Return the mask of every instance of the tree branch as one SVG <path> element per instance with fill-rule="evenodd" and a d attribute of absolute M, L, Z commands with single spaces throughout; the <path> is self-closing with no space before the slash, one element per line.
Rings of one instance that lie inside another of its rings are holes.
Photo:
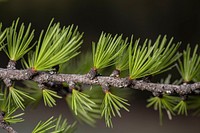
<path fill-rule="evenodd" d="M 71 82 L 84 84 L 91 85 L 101 85 L 108 84 L 109 86 L 121 88 L 126 88 L 126 87 L 139 90 L 145 90 L 149 91 L 153 93 L 167 93 L 171 94 L 172 93 L 176 93 L 180 95 L 184 95 L 189 94 L 193 92 L 196 92 L 196 90 L 200 89 L 200 82 L 195 83 L 191 84 L 187 84 L 175 85 L 170 84 L 150 83 L 145 82 L 142 80 L 131 80 L 131 81 L 127 78 L 118 78 L 107 76 L 99 76 L 92 80 L 88 78 L 87 74 L 83 75 L 77 74 L 51 74 L 48 72 L 38 72 L 36 75 L 31 69 L 19 70 L 13 70 L 0 68 L 0 79 L 4 79 L 7 78 L 11 80 L 32 80 L 38 83 L 59 82 L 65 82 L 69 83 Z"/>
<path fill-rule="evenodd" d="M 149 91 L 153 93 L 176 93 L 181 95 L 188 94 L 189 94 L 200 88 L 200 82 L 192 84 L 173 85 L 169 84 L 149 83 L 145 82 L 142 80 L 135 80 L 129 81 L 129 79 L 127 78 L 117 78 L 106 76 L 99 76 L 94 79 L 95 80 L 91 80 L 86 76 L 88 75 L 70 74 L 55 74 L 51 75 L 47 73 L 43 73 L 38 75 L 33 78 L 34 81 L 39 82 L 46 83 L 50 81 L 53 82 L 65 82 L 70 83 L 68 82 L 72 81 L 76 83 L 79 83 L 91 85 L 102 85 L 107 84 L 110 86 L 114 87 L 123 88 L 127 87 L 129 88 L 141 90 L 145 90 Z"/>

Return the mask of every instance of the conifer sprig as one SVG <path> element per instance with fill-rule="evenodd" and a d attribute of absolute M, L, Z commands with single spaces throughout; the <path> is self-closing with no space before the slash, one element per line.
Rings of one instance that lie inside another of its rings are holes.
<path fill-rule="evenodd" d="M 160 73 L 168 70 L 171 69 L 170 65 L 176 61 L 181 55 L 182 54 L 177 54 L 176 52 L 179 46 L 179 42 L 178 44 L 172 44 L 172 38 L 167 45 L 166 47 L 166 36 L 163 38 L 161 42 L 160 41 L 160 36 L 159 36 L 155 43 L 152 45 L 151 41 L 148 41 L 147 38 L 141 47 L 139 44 L 139 39 L 135 41 L 134 45 L 131 38 L 131 42 L 129 46 L 129 69 L 130 79 L 134 79 L 141 78 L 146 76 L 158 74 Z"/>
<path fill-rule="evenodd" d="M 52 107 L 56 105 L 56 100 L 53 98 L 63 98 L 61 96 L 57 95 L 57 92 L 47 89 L 43 89 L 42 92 L 42 94 L 45 106 L 47 106 Z"/>
<path fill-rule="evenodd" d="M 28 81 L 24 81 L 23 83 L 27 88 L 28 86 L 28 89 L 24 89 L 24 92 L 30 93 L 28 94 L 30 95 L 36 100 L 32 101 L 29 101 L 29 104 L 33 104 L 37 105 L 39 102 L 39 101 L 43 99 L 44 105 L 49 107 L 53 107 L 56 106 L 56 98 L 61 99 L 62 97 L 58 95 L 56 91 L 50 90 L 51 89 L 47 87 L 42 85 L 42 86 L 40 89 L 39 86 L 36 82 L 30 81 L 26 80 Z M 43 87 L 45 88 L 42 88 Z"/>
<path fill-rule="evenodd" d="M 187 116 L 188 115 L 188 111 L 186 110 L 188 110 L 188 106 L 187 102 L 183 100 L 179 100 L 178 104 L 172 109 L 177 112 L 178 115 L 182 114 L 180 115 L 186 115 Z"/>
<path fill-rule="evenodd" d="M 24 119 L 20 117 L 24 115 L 24 113 L 20 113 L 15 115 L 13 114 L 17 111 L 18 107 L 16 107 L 11 109 L 10 110 L 10 111 L 5 113 L 4 120 L 4 121 L 8 123 L 13 124 L 21 122 L 25 121 L 24 120 Z"/>
<path fill-rule="evenodd" d="M 192 54 L 191 51 L 191 49 L 189 45 L 188 45 L 186 49 L 186 50 L 183 51 L 183 60 L 182 62 L 179 58 L 178 63 L 179 64 L 177 68 L 178 68 L 179 73 L 181 74 L 182 78 L 186 83 L 196 79 L 198 78 L 196 77 L 200 77 L 200 72 L 199 74 L 200 66 L 200 55 L 197 54 L 198 46 L 199 45 L 196 45 L 194 50 Z"/>
<path fill-rule="evenodd" d="M 175 97 L 167 95 L 164 95 L 160 96 L 156 96 L 149 99 L 148 98 L 148 102 L 147 107 L 149 107 L 153 106 L 154 108 L 154 110 L 158 110 L 159 112 L 160 123 L 162 126 L 163 120 L 163 110 L 166 110 L 168 117 L 171 121 L 172 117 L 172 115 L 174 115 L 175 114 L 173 109 L 174 109 L 175 106 L 177 102 L 177 97 Z"/>
<path fill-rule="evenodd" d="M 51 131 L 52 129 L 56 127 L 57 126 L 53 123 L 57 120 L 52 118 L 54 117 L 52 117 L 50 118 L 46 121 L 44 122 L 40 121 L 33 130 L 32 133 L 47 133 Z"/>
<path fill-rule="evenodd" d="M 117 36 L 119 35 L 115 35 L 113 38 L 111 34 L 102 33 L 97 44 L 96 45 L 93 41 L 92 47 L 93 59 L 93 65 L 95 69 L 100 69 L 113 65 L 115 63 L 115 59 L 121 54 L 126 46 L 127 45 L 123 45 L 120 49 L 119 46 L 123 43 L 122 36 L 123 35 Z"/>
<path fill-rule="evenodd" d="M 76 113 L 74 114 L 78 115 L 77 110 L 82 109 L 82 111 L 85 111 L 85 108 L 88 108 L 92 110 L 92 106 L 96 105 L 95 104 L 94 102 L 90 100 L 88 95 L 78 91 L 78 90 L 73 89 L 72 92 L 72 110 Z"/>
<path fill-rule="evenodd" d="M 176 43 L 173 43 L 173 36 L 167 43 L 167 36 L 165 35 L 161 41 L 161 36 L 159 36 L 154 44 L 155 45 L 156 45 L 154 49 L 153 56 L 151 57 L 158 59 L 152 68 L 152 70 L 153 74 L 157 74 L 162 73 L 166 71 L 171 69 L 171 68 L 175 66 L 175 65 L 172 64 L 177 61 L 181 56 L 182 54 L 178 52 L 177 51 L 181 43 L 180 42 Z"/>
<path fill-rule="evenodd" d="M 126 110 L 126 111 L 130 111 L 129 110 L 126 106 L 130 106 L 130 104 L 128 104 L 126 99 L 120 97 L 115 95 L 108 91 L 106 91 L 105 94 L 102 104 L 101 109 L 101 116 L 105 118 L 105 122 L 107 127 L 113 127 L 112 121 L 112 117 L 115 117 L 116 115 L 116 114 L 120 117 L 121 117 L 120 110 L 122 108 Z"/>
<path fill-rule="evenodd" d="M 45 71 L 54 69 L 52 67 L 63 63 L 66 62 L 75 56 L 79 54 L 77 51 L 82 43 L 82 38 L 83 34 L 78 33 L 78 28 L 77 26 L 74 30 L 73 26 L 74 27 L 73 25 L 66 27 L 60 28 L 60 23 L 57 23 L 53 24 L 53 20 L 52 20 L 49 25 L 44 36 L 43 35 L 44 31 L 41 32 L 39 40 L 37 44 L 35 52 L 31 52 L 28 57 L 28 61 L 27 63 L 24 59 L 23 61 L 24 65 L 28 68 L 31 68 L 37 71 Z"/>
<path fill-rule="evenodd" d="M 66 100 L 69 106 L 75 115 L 75 117 L 79 120 L 92 126 L 96 123 L 96 119 L 99 118 L 100 111 L 98 110 L 100 109 L 98 105 L 91 99 L 88 98 L 91 97 L 83 92 L 79 92 L 78 90 L 73 89 L 72 91 L 72 95 L 67 94 Z"/>
<path fill-rule="evenodd" d="M 146 39 L 142 46 L 139 46 L 139 39 L 135 41 L 134 46 L 131 45 L 133 45 L 132 38 L 129 47 L 129 71 L 130 79 L 135 79 L 143 77 L 150 75 L 151 75 L 150 71 L 151 71 L 150 69 L 156 61 L 156 59 L 151 57 L 151 56 L 153 52 L 153 48 L 154 50 L 155 44 L 154 46 L 150 46 L 150 44 L 147 48 L 147 41 Z"/>
<path fill-rule="evenodd" d="M 10 28 L 9 27 L 6 35 L 7 37 L 7 45 L 4 49 L 5 53 L 6 53 L 10 60 L 16 61 L 23 57 L 35 44 L 30 45 L 34 37 L 34 30 L 31 30 L 31 24 L 29 24 L 27 29 L 26 30 L 23 22 L 20 27 L 18 27 L 19 19 L 19 18 L 15 21 L 13 21 L 12 26 Z"/>
<path fill-rule="evenodd" d="M 62 120 L 62 116 L 60 115 L 59 117 L 54 119 L 54 117 L 53 116 L 48 119 L 48 120 L 44 122 L 40 121 L 33 130 L 32 133 L 71 133 L 75 132 L 76 127 L 76 123 L 74 122 L 72 125 L 68 124 L 66 119 Z"/>
<path fill-rule="evenodd" d="M 25 114 L 23 113 L 15 114 L 15 112 L 20 108 L 18 107 L 14 104 L 12 103 L 8 104 L 9 99 L 10 100 L 7 96 L 7 93 L 4 93 L 4 94 L 0 92 L 0 109 L 1 113 L 4 113 L 3 118 L 3 120 L 7 123 L 13 124 L 24 121 L 24 119 L 20 117 L 23 115 Z M 2 91 L 2 87 L 0 90 Z"/>
<path fill-rule="evenodd" d="M 15 88 L 11 86 L 10 88 L 9 86 L 8 96 L 6 102 L 8 103 L 6 103 L 8 107 L 8 109 L 9 111 L 12 107 L 13 106 L 21 108 L 23 111 L 25 108 L 25 104 L 24 106 L 25 98 L 27 98 L 32 100 L 36 100 L 30 96 L 29 95 L 28 93 L 21 91 L 20 90 Z"/>
<path fill-rule="evenodd" d="M 63 121 L 62 116 L 61 114 L 56 121 L 56 125 L 53 132 L 51 133 L 71 133 L 75 132 L 76 128 L 76 122 L 72 123 L 74 124 L 69 124 L 67 121 L 67 119 L 64 119 Z"/>

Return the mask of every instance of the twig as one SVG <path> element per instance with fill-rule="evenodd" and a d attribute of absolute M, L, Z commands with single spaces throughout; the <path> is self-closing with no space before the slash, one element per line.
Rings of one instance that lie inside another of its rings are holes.
<path fill-rule="evenodd" d="M 145 82 L 142 80 L 133 80 L 131 81 L 127 78 L 118 78 L 107 76 L 98 76 L 94 79 L 93 80 L 89 79 L 87 75 L 71 74 L 51 74 L 48 72 L 40 72 L 35 75 L 34 74 L 30 69 L 22 70 L 13 70 L 0 68 L 0 79 L 4 79 L 7 78 L 11 80 L 32 80 L 38 83 L 58 82 L 62 83 L 63 82 L 71 83 L 70 82 L 85 84 L 90 85 L 102 85 L 102 83 L 107 83 L 109 86 L 121 88 L 126 88 L 126 87 L 139 90 L 145 90 L 149 91 L 153 93 L 167 93 L 171 94 L 172 93 L 176 93 L 182 95 L 189 94 L 196 91 L 196 90 L 200 89 L 200 82 L 195 83 L 191 84 L 174 85 L 170 84 L 150 83 Z"/>

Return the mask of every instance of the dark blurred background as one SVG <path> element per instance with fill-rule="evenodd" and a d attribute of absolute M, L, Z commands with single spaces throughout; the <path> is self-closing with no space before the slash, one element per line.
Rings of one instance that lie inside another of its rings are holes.
<path fill-rule="evenodd" d="M 21 22 L 25 22 L 26 26 L 30 21 L 32 24 L 32 28 L 36 29 L 36 39 L 42 29 L 46 29 L 51 19 L 54 18 L 56 22 L 61 22 L 61 25 L 66 26 L 70 24 L 74 24 L 79 26 L 79 31 L 84 32 L 84 43 L 82 47 L 82 51 L 86 51 L 91 49 L 91 41 L 97 41 L 99 36 L 102 31 L 108 32 L 114 34 L 122 34 L 123 32 L 124 37 L 130 37 L 133 33 L 135 37 L 143 39 L 148 38 L 155 40 L 159 34 L 163 35 L 167 34 L 169 38 L 173 36 L 174 38 L 174 42 L 182 41 L 181 50 L 189 43 L 193 46 L 200 42 L 200 0 L 183 1 L 175 0 L 93 0 L 0 0 L 0 22 L 2 22 L 4 27 L 10 26 L 13 20 L 16 20 L 19 16 Z M 146 97 L 142 92 L 138 92 L 136 98 L 131 101 L 132 107 L 130 113 L 125 112 L 121 113 L 123 117 L 119 119 L 114 119 L 114 129 L 107 129 L 102 121 L 98 122 L 96 128 L 93 128 L 86 125 L 79 125 L 77 133 L 122 133 L 120 132 L 129 133 L 200 133 L 200 118 L 191 116 L 185 117 L 177 116 L 170 122 L 166 117 L 164 120 L 164 125 L 160 127 L 159 123 L 158 112 L 146 108 Z M 44 120 L 53 115 L 57 116 L 61 113 L 68 118 L 71 123 L 73 119 L 66 105 L 63 101 L 58 101 L 58 107 L 52 109 L 46 108 L 41 105 L 35 110 L 27 109 L 25 119 L 27 120 L 23 123 L 15 125 L 16 129 L 19 133 L 29 133 L 33 127 L 40 119 Z M 1 57 L 1 67 L 5 67 L 8 60 L 3 54 Z M 1 129 L 0 132 L 4 132 Z"/>

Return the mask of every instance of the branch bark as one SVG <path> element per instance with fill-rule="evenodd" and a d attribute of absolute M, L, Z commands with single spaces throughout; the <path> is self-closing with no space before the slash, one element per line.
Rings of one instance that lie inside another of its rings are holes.
<path fill-rule="evenodd" d="M 60 83 L 65 82 L 69 83 L 71 82 L 84 84 L 91 85 L 102 85 L 107 84 L 112 87 L 125 88 L 127 87 L 133 89 L 141 90 L 145 90 L 149 91 L 153 93 L 167 93 L 171 94 L 172 93 L 176 93 L 180 95 L 184 95 L 189 94 L 193 92 L 196 92 L 196 90 L 200 89 L 200 82 L 195 83 L 191 84 L 187 84 L 175 85 L 170 84 L 150 83 L 145 82 L 142 80 L 131 80 L 131 81 L 127 78 L 118 78 L 107 76 L 98 76 L 94 79 L 92 80 L 88 78 L 87 74 L 83 75 L 77 74 L 51 74 L 48 72 L 39 72 L 36 74 L 32 71 L 30 69 L 20 70 L 15 69 L 17 70 L 6 69 L 0 68 L 0 79 L 4 79 L 6 78 L 12 80 L 32 80 L 36 82 L 41 84 L 51 82 L 58 82 Z"/>

